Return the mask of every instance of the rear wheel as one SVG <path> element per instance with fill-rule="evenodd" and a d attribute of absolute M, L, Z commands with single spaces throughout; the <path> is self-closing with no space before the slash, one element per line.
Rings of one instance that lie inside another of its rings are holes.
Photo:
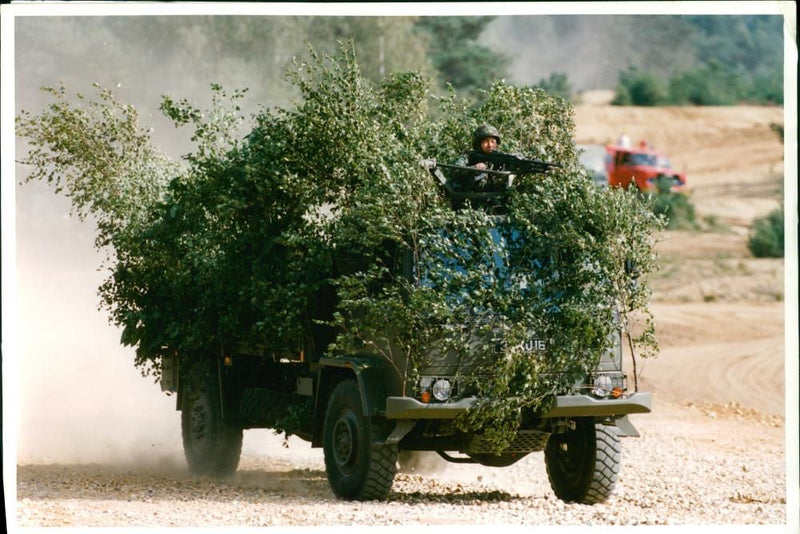
<path fill-rule="evenodd" d="M 181 412 L 182 437 L 185 456 L 191 473 L 200 476 L 223 478 L 230 476 L 236 471 L 240 459 L 243 436 L 242 426 L 222 419 L 218 380 L 213 365 L 203 365 L 197 367 L 190 372 L 186 390 L 183 394 Z"/>
<path fill-rule="evenodd" d="M 380 444 L 375 444 L 376 433 L 370 420 L 364 413 L 357 383 L 352 380 L 345 380 L 336 386 L 329 399 L 324 422 L 323 445 L 326 469 L 331 488 L 338 497 L 350 500 L 380 500 L 386 497 L 392 485 L 395 473 L 398 453 L 397 447 Z"/>
<path fill-rule="evenodd" d="M 550 485 L 557 497 L 566 502 L 573 502 L 585 504 L 594 504 L 606 501 L 612 493 L 619 473 L 621 461 L 621 449 L 617 427 L 596 423 L 592 417 L 575 419 L 576 427 L 562 434 L 554 434 L 549 438 L 545 451 L 545 460 Z"/>

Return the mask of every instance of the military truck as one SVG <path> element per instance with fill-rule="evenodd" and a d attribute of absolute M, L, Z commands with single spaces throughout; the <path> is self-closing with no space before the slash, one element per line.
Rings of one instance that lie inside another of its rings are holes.
<path fill-rule="evenodd" d="M 325 349 L 335 333 L 321 323 L 300 347 L 280 353 L 267 353 L 257 347 L 221 346 L 201 355 L 173 355 L 163 360 L 161 389 L 176 394 L 176 408 L 180 410 L 184 451 L 191 473 L 225 478 L 237 471 L 244 429 L 275 428 L 275 421 L 292 420 L 292 433 L 324 450 L 325 467 L 333 494 L 347 500 L 385 499 L 392 486 L 400 451 L 434 451 L 447 461 L 507 468 L 532 452 L 543 451 L 550 484 L 556 496 L 564 501 L 590 504 L 604 502 L 612 493 L 620 468 L 620 437 L 638 435 L 627 415 L 651 411 L 651 394 L 628 390 L 619 331 L 615 335 L 613 348 L 601 357 L 595 370 L 555 397 L 546 411 L 521 410 L 516 438 L 498 453 L 482 432 L 464 432 L 455 423 L 457 417 L 480 400 L 471 384 L 491 367 L 485 361 L 444 349 L 428 357 L 424 368 L 410 374 L 408 358 L 389 359 L 365 352 L 329 355 Z M 468 201 L 489 211 L 499 221 L 503 219 L 502 197 L 513 184 L 513 171 L 481 170 L 426 161 L 422 162 L 458 210 Z M 425 270 L 402 248 L 389 244 L 386 251 L 396 276 L 414 277 Z M 329 316 L 335 304 L 335 293 L 323 291 L 309 303 L 310 313 L 318 317 Z M 531 358 L 547 358 L 549 340 L 532 335 L 518 348 Z M 501 358 L 508 348 L 499 334 L 489 340 L 494 348 L 489 357 Z M 545 172 L 548 167 L 539 165 L 536 172 Z"/>

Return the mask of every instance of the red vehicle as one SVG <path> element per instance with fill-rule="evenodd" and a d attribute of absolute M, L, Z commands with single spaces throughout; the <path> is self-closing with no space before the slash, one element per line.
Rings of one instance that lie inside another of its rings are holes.
<path fill-rule="evenodd" d="M 628 188 L 632 183 L 641 191 L 646 192 L 662 190 L 677 193 L 688 193 L 685 173 L 672 169 L 667 156 L 654 150 L 643 141 L 638 148 L 618 145 L 606 145 L 606 167 L 609 186 Z"/>

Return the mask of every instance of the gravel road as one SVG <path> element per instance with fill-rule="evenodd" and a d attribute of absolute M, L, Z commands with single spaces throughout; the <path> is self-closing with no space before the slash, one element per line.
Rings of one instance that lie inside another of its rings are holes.
<path fill-rule="evenodd" d="M 347 502 L 336 499 L 328 488 L 320 451 L 301 441 L 290 440 L 286 448 L 279 437 L 258 430 L 265 446 L 262 454 L 245 453 L 236 477 L 224 482 L 192 478 L 178 456 L 159 459 L 156 451 L 151 459 L 135 464 L 54 465 L 18 465 L 18 526 L 109 527 L 113 526 L 170 527 L 409 525 L 468 524 L 547 525 L 786 524 L 786 492 L 783 417 L 765 415 L 733 405 L 660 405 L 655 412 L 632 419 L 642 436 L 623 440 L 623 465 L 615 494 L 604 504 L 589 506 L 563 503 L 554 497 L 548 485 L 542 453 L 534 453 L 511 467 L 498 469 L 469 465 L 450 465 L 433 455 L 408 458 L 397 477 L 387 502 Z"/>

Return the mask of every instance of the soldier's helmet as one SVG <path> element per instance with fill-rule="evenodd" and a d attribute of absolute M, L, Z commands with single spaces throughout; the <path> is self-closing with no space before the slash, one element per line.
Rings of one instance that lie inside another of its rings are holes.
<path fill-rule="evenodd" d="M 474 150 L 479 150 L 481 141 L 488 137 L 494 137 L 499 145 L 501 140 L 499 132 L 494 126 L 487 124 L 482 124 L 473 132 L 472 141 L 472 146 Z"/>

